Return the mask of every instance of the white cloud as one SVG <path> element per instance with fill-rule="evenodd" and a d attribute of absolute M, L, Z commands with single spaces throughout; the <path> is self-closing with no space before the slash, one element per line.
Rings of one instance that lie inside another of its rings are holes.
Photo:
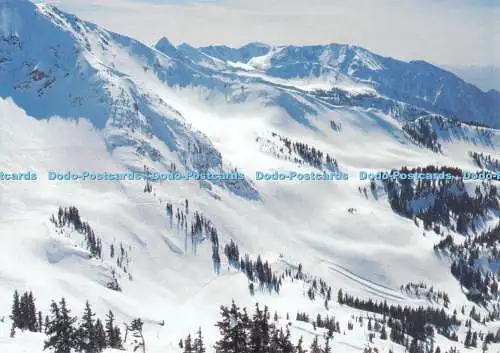
<path fill-rule="evenodd" d="M 212 2 L 195 2 L 160 4 L 159 0 L 152 2 L 135 0 L 48 0 L 66 10 L 118 32 L 133 36 L 147 43 L 152 43 L 164 35 L 175 43 L 186 42 L 195 45 L 220 44 L 238 45 L 253 41 L 260 41 L 275 44 L 312 44 L 336 42 L 356 44 L 365 47 L 383 55 L 404 59 L 424 59 L 437 64 L 454 65 L 498 65 L 500 61 L 500 6 L 489 0 L 468 1 L 464 0 L 266 0 L 223 0 Z"/>

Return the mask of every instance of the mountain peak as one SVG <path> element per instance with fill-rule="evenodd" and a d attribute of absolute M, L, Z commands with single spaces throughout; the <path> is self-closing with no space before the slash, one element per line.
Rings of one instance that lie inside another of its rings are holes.
<path fill-rule="evenodd" d="M 160 38 L 158 41 L 154 46 L 158 50 L 163 52 L 164 51 L 169 52 L 176 51 L 176 49 L 174 45 L 165 37 Z"/>
<path fill-rule="evenodd" d="M 181 55 L 178 50 L 166 37 L 162 37 L 155 45 L 156 46 L 153 47 L 162 53 L 172 58 L 179 58 Z"/>
<path fill-rule="evenodd" d="M 168 47 L 175 48 L 172 44 L 168 39 L 167 37 L 163 37 L 159 39 L 155 46 L 156 47 L 162 46 L 163 47 Z"/>
<path fill-rule="evenodd" d="M 225 45 L 213 45 L 199 48 L 200 51 L 212 57 L 225 61 L 248 63 L 252 58 L 265 55 L 271 50 L 271 46 L 263 43 L 257 42 L 252 42 L 237 48 L 230 47 Z"/>

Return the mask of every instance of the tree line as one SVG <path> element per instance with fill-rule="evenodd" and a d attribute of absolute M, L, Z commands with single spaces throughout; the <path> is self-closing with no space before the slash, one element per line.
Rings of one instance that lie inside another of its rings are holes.
<path fill-rule="evenodd" d="M 460 244 L 456 244 L 450 234 L 434 245 L 434 251 L 449 257 L 451 260 L 451 265 L 450 270 L 454 277 L 460 282 L 462 286 L 468 289 L 468 299 L 484 305 L 490 300 L 498 297 L 500 293 L 499 283 L 500 279 L 498 273 L 493 270 L 500 259 L 500 222 L 495 226 L 486 230 L 474 237 L 468 237 Z M 500 310 L 492 310 L 489 319 L 500 318 Z M 488 266 L 479 267 L 476 262 L 481 257 Z"/>
<path fill-rule="evenodd" d="M 57 219 L 54 215 L 51 215 L 50 220 L 56 227 L 61 228 L 72 225 L 77 232 L 83 235 L 86 243 L 87 250 L 89 250 L 92 257 L 102 259 L 102 242 L 101 238 L 97 236 L 89 224 L 81 219 L 79 211 L 75 206 L 71 206 L 65 208 L 59 207 L 57 215 Z"/>
<path fill-rule="evenodd" d="M 482 169 L 486 169 L 495 172 L 499 172 L 500 170 L 500 160 L 492 157 L 491 155 L 482 153 L 474 152 L 469 152 L 469 155 L 473 160 L 478 167 Z"/>
<path fill-rule="evenodd" d="M 294 141 L 286 137 L 281 136 L 273 132 L 272 135 L 274 137 L 278 137 L 279 139 L 284 145 L 288 151 L 288 154 L 296 154 L 304 161 L 308 164 L 315 168 L 320 169 L 324 167 L 328 169 L 338 170 L 338 162 L 333 156 L 305 143 Z"/>
<path fill-rule="evenodd" d="M 241 309 L 233 301 L 230 307 L 224 306 L 220 306 L 220 320 L 215 324 L 220 333 L 220 338 L 215 344 L 215 351 L 218 353 L 306 353 L 307 351 L 303 346 L 303 341 L 302 337 L 294 344 L 291 340 L 289 328 L 284 329 L 278 326 L 278 317 L 276 313 L 273 320 L 266 305 L 262 310 L 257 302 L 253 314 L 250 314 L 246 308 Z M 313 340 L 309 348 L 309 353 L 331 353 L 330 338 L 326 338 L 323 344 L 320 344 L 317 334 Z"/>
<path fill-rule="evenodd" d="M 111 309 L 107 314 L 104 323 L 96 315 L 87 301 L 81 318 L 74 316 L 68 307 L 65 298 L 61 298 L 59 302 L 52 301 L 49 314 L 45 316 L 36 309 L 35 300 L 32 292 L 25 292 L 21 297 L 16 289 L 13 296 L 13 303 L 10 317 L 12 321 L 11 337 L 15 337 L 16 329 L 34 332 L 44 332 L 48 337 L 44 342 L 44 351 L 49 349 L 54 353 L 70 353 L 74 350 L 84 353 L 100 353 L 106 348 L 122 349 L 121 331 L 115 324 L 115 318 Z M 42 322 L 42 316 L 46 319 Z"/>
<path fill-rule="evenodd" d="M 270 292 L 274 292 L 279 293 L 282 282 L 282 277 L 276 275 L 267 260 L 263 262 L 260 254 L 255 261 L 251 260 L 249 255 L 241 256 L 239 248 L 232 239 L 224 248 L 224 252 L 230 266 L 244 273 L 250 282 L 249 287 L 250 292 L 253 296 L 255 289 L 254 283 L 258 284 L 260 289 L 266 289 Z"/>
<path fill-rule="evenodd" d="M 382 181 L 391 207 L 395 212 L 407 218 L 417 218 L 422 220 L 424 229 L 433 229 L 440 233 L 440 224 L 466 236 L 469 230 L 475 231 L 475 222 L 479 217 L 483 217 L 491 210 L 498 209 L 499 205 L 498 199 L 500 195 L 496 186 L 490 182 L 483 182 L 477 185 L 473 195 L 469 195 L 462 178 L 464 172 L 458 168 L 428 166 L 424 168 L 412 168 L 402 167 L 398 172 L 403 173 L 412 173 L 416 172 L 431 173 L 447 173 L 452 175 L 451 179 L 420 180 L 416 182 L 409 179 L 387 179 Z M 372 192 L 375 188 L 373 182 Z M 425 205 L 421 206 L 424 200 Z"/>
<path fill-rule="evenodd" d="M 53 214 L 51 215 L 50 220 L 61 233 L 64 228 L 72 228 L 78 233 L 83 235 L 86 249 L 90 252 L 90 258 L 104 259 L 103 246 L 102 239 L 94 231 L 88 222 L 82 220 L 79 209 L 75 206 L 63 207 L 58 208 L 57 217 Z M 125 248 L 124 244 L 121 241 L 118 246 L 112 243 L 109 246 L 109 258 L 112 259 L 116 258 L 116 266 L 128 275 L 129 280 L 132 280 L 132 276 L 128 269 L 130 262 L 130 257 L 128 252 Z M 110 282 L 106 283 L 107 288 L 117 291 L 121 291 L 121 287 L 118 281 L 116 270 L 112 269 Z"/>
<path fill-rule="evenodd" d="M 388 322 L 388 326 L 395 330 L 394 337 L 402 337 L 406 334 L 419 340 L 424 341 L 429 337 L 434 335 L 433 325 L 442 334 L 447 334 L 452 326 L 458 326 L 462 323 L 457 319 L 456 314 L 450 317 L 443 309 L 439 310 L 429 306 L 425 308 L 423 307 L 414 308 L 409 306 L 393 305 L 388 305 L 386 301 L 382 302 L 376 302 L 371 299 L 365 300 L 346 294 L 340 289 L 337 296 L 338 303 L 349 306 L 354 308 L 379 314 L 389 318 Z M 395 341 L 399 343 L 399 339 Z"/>
<path fill-rule="evenodd" d="M 437 133 L 434 130 L 431 123 L 423 119 L 420 119 L 415 122 L 407 123 L 402 126 L 403 131 L 407 133 L 409 137 L 421 146 L 425 147 L 436 153 L 442 151 L 442 147 L 439 142 Z"/>

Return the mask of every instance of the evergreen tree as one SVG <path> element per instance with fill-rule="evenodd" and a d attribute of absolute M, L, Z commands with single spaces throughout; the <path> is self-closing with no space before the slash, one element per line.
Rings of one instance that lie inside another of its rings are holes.
<path fill-rule="evenodd" d="M 114 315 L 113 313 L 110 309 L 106 316 L 105 325 L 105 330 L 107 342 L 107 346 L 112 347 L 113 347 L 114 337 Z"/>
<path fill-rule="evenodd" d="M 323 353 L 332 353 L 332 350 L 329 343 L 329 339 L 327 338 L 325 342 L 325 347 L 324 345 Z"/>
<path fill-rule="evenodd" d="M 189 333 L 188 335 L 184 342 L 184 348 L 183 353 L 194 353 L 194 351 L 192 343 L 191 335 Z"/>
<path fill-rule="evenodd" d="M 59 301 L 59 306 L 53 301 L 51 305 L 51 316 L 52 316 L 46 331 L 49 337 L 47 341 L 44 342 L 44 350 L 49 348 L 53 350 L 53 353 L 71 353 L 71 349 L 76 346 L 75 328 L 73 326 L 77 319 L 70 316 L 71 312 L 67 307 L 64 297 Z"/>
<path fill-rule="evenodd" d="M 385 340 L 387 340 L 387 334 L 385 326 L 386 325 L 382 326 L 380 337 L 380 339 Z"/>
<path fill-rule="evenodd" d="M 110 310 L 106 316 L 105 327 L 106 338 L 107 346 L 111 348 L 119 349 L 122 348 L 122 343 L 121 334 L 119 328 L 114 326 L 114 315 L 112 311 Z"/>
<path fill-rule="evenodd" d="M 43 331 L 46 335 L 50 324 L 49 316 L 47 315 L 45 316 L 44 325 L 44 331 Z"/>
<path fill-rule="evenodd" d="M 469 329 L 466 335 L 465 342 L 464 340 L 464 345 L 467 349 L 468 348 L 471 346 L 472 342 L 472 333 L 470 329 Z"/>
<path fill-rule="evenodd" d="M 269 323 L 270 317 L 269 309 L 266 305 L 263 312 L 262 313 L 262 317 L 259 322 L 260 322 L 260 327 L 262 335 L 262 343 L 263 347 L 267 347 L 269 345 L 270 339 L 270 330 L 272 329 L 273 325 Z"/>
<path fill-rule="evenodd" d="M 146 352 L 146 348 L 145 341 L 143 334 L 143 321 L 139 318 L 137 318 L 132 321 L 129 328 L 134 338 L 134 343 L 135 345 L 134 350 L 135 352 L 138 348 L 142 348 L 143 352 Z"/>
<path fill-rule="evenodd" d="M 290 332 L 288 328 L 289 327 L 287 327 L 285 336 L 283 333 L 283 330 L 280 330 L 280 347 L 282 352 L 285 353 L 295 353 L 295 348 L 292 343 L 291 341 Z"/>
<path fill-rule="evenodd" d="M 43 324 L 42 315 L 41 311 L 38 311 L 37 327 L 38 331 L 38 332 L 42 332 L 43 330 Z"/>
<path fill-rule="evenodd" d="M 474 332 L 472 337 L 471 346 L 473 347 L 477 347 L 477 341 L 478 339 L 477 332 Z"/>
<path fill-rule="evenodd" d="M 13 298 L 13 303 L 10 318 L 13 322 L 13 327 L 23 329 L 22 324 L 22 316 L 20 302 L 19 294 L 17 290 L 15 290 Z"/>
<path fill-rule="evenodd" d="M 296 353 L 307 353 L 307 350 L 303 349 L 302 345 L 303 343 L 303 337 L 300 337 L 300 338 L 296 347 L 295 346 Z"/>
<path fill-rule="evenodd" d="M 248 347 L 246 339 L 246 334 L 241 323 L 241 314 L 238 308 L 233 301 L 231 308 L 221 306 L 221 312 L 222 320 L 216 323 L 222 337 L 215 345 L 216 351 L 220 351 L 226 353 L 246 353 Z"/>
<path fill-rule="evenodd" d="M 488 343 L 485 339 L 483 342 L 482 348 L 482 352 L 485 353 L 487 352 L 488 348 Z"/>
<path fill-rule="evenodd" d="M 281 353 L 280 349 L 281 347 L 279 333 L 279 332 L 274 326 L 271 328 L 270 339 L 269 348 L 269 352 L 276 353 Z"/>
<path fill-rule="evenodd" d="M 418 340 L 414 337 L 411 342 L 409 349 L 409 353 L 419 353 Z"/>
<path fill-rule="evenodd" d="M 21 297 L 19 301 L 19 315 L 20 315 L 18 324 L 20 329 L 27 330 L 34 332 L 38 331 L 37 324 L 37 315 L 35 306 L 34 299 L 32 292 L 25 292 Z M 17 300 L 15 296 L 14 301 Z"/>
<path fill-rule="evenodd" d="M 119 327 L 117 326 L 114 327 L 114 333 L 115 341 L 113 348 L 117 349 L 121 349 L 123 348 L 122 343 L 121 331 Z"/>
<path fill-rule="evenodd" d="M 35 300 L 32 292 L 31 291 L 27 294 L 26 307 L 26 325 L 28 330 L 33 332 L 37 332 L 38 331 L 37 322 L 38 324 L 37 317 L 37 312 L 35 304 Z"/>
<path fill-rule="evenodd" d="M 197 336 L 194 341 L 193 350 L 194 353 L 205 353 L 206 351 L 205 347 L 204 347 L 202 334 L 201 327 L 200 327 L 197 332 Z"/>
<path fill-rule="evenodd" d="M 311 344 L 310 349 L 310 353 L 322 353 L 320 346 L 319 348 L 318 336 L 315 336 L 312 343 Z"/>
<path fill-rule="evenodd" d="M 107 347 L 106 333 L 105 332 L 104 327 L 99 317 L 96 321 L 94 329 L 95 334 L 95 338 L 94 339 L 99 352 L 102 352 L 103 349 Z"/>
<path fill-rule="evenodd" d="M 77 331 L 78 341 L 78 351 L 85 353 L 96 353 L 100 352 L 96 339 L 95 321 L 94 319 L 95 313 L 92 312 L 89 302 L 87 301 L 85 305 L 84 313 L 82 317 L 82 322 L 80 326 Z"/>
<path fill-rule="evenodd" d="M 263 330 L 266 329 L 263 324 L 263 322 L 266 318 L 263 313 L 259 307 L 257 303 L 256 306 L 255 311 L 252 319 L 253 323 L 250 329 L 250 336 L 249 340 L 250 340 L 249 348 L 251 353 L 258 353 L 263 351 L 266 344 L 262 341 L 264 341 L 264 334 Z"/>

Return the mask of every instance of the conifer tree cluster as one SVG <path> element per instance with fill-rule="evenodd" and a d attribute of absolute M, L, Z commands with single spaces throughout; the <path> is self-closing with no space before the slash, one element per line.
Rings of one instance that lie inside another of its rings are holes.
<path fill-rule="evenodd" d="M 330 126 L 334 131 L 339 132 L 341 131 L 341 124 L 334 121 L 335 120 L 330 120 Z"/>
<path fill-rule="evenodd" d="M 195 210 L 192 214 L 189 236 L 191 240 L 192 249 L 196 252 L 197 247 L 205 240 L 209 239 L 211 243 L 212 253 L 212 259 L 214 270 L 217 274 L 220 273 L 221 260 L 220 255 L 220 248 L 219 237 L 217 229 L 213 223 L 209 219 L 199 212 Z M 185 230 L 186 236 L 186 241 L 188 238 L 188 222 L 189 224 L 188 214 L 190 214 L 189 207 L 189 202 L 186 198 L 184 209 L 176 208 L 175 213 L 172 203 L 167 202 L 166 207 L 166 213 L 170 221 L 170 227 L 173 227 L 173 221 L 174 213 L 177 222 L 177 226 Z"/>
<path fill-rule="evenodd" d="M 102 242 L 101 238 L 96 235 L 93 230 L 87 222 L 83 221 L 80 216 L 79 211 L 75 206 L 71 206 L 67 208 L 59 207 L 57 215 L 57 219 L 53 214 L 50 218 L 51 222 L 59 228 L 63 228 L 67 226 L 73 226 L 76 231 L 84 236 L 85 238 L 87 248 L 90 252 L 92 257 L 98 258 L 102 258 Z"/>
<path fill-rule="evenodd" d="M 82 220 L 78 209 L 74 205 L 67 208 L 59 207 L 57 217 L 55 215 L 51 215 L 50 220 L 59 230 L 62 234 L 64 227 L 71 227 L 80 234 L 83 235 L 87 250 L 89 250 L 91 259 L 92 258 L 104 259 L 102 240 L 99 236 L 97 236 L 91 226 L 87 222 Z M 132 280 L 132 276 L 129 272 L 130 258 L 129 253 L 126 249 L 124 244 L 121 242 L 117 245 L 113 243 L 109 244 L 109 259 L 116 259 L 116 266 L 121 269 L 124 273 L 128 274 L 129 279 Z M 113 269 L 112 274 L 112 280 L 107 285 L 108 288 L 115 290 L 121 290 L 116 277 L 116 273 Z"/>
<path fill-rule="evenodd" d="M 199 244 L 205 239 L 209 238 L 211 242 L 213 251 L 212 256 L 213 259 L 218 257 L 219 243 L 217 231 L 216 227 L 212 223 L 211 221 L 202 214 L 195 210 L 191 224 L 191 229 L 190 233 L 192 242 L 194 247 Z M 220 265 L 220 263 L 217 264 Z"/>
<path fill-rule="evenodd" d="M 435 290 L 433 286 L 429 287 L 427 284 L 422 282 L 418 283 L 409 282 L 405 286 L 401 285 L 400 290 L 407 294 L 411 294 L 417 297 L 417 298 L 421 298 L 425 297 L 428 301 L 432 301 L 438 303 L 442 303 L 445 308 L 448 308 L 450 301 L 449 296 L 445 291 Z"/>
<path fill-rule="evenodd" d="M 230 307 L 221 306 L 220 311 L 221 318 L 216 325 L 218 328 L 221 336 L 215 345 L 215 352 L 220 353 L 304 353 L 308 351 L 303 348 L 302 338 L 295 344 L 292 343 L 288 327 L 284 330 L 277 325 L 278 316 L 276 314 L 273 321 L 268 308 L 261 309 L 257 302 L 253 314 L 249 314 L 246 308 L 241 309 L 233 302 Z M 324 344 L 320 345 L 317 335 L 310 348 L 309 352 L 314 353 L 330 353 L 331 350 L 328 338 Z"/>
<path fill-rule="evenodd" d="M 319 296 L 325 300 L 325 306 L 328 310 L 328 304 L 332 299 L 332 287 L 327 284 L 323 279 L 319 278 L 312 278 L 309 282 L 309 287 L 307 291 L 307 295 L 310 300 L 315 300 L 316 296 L 320 295 Z"/>
<path fill-rule="evenodd" d="M 489 332 L 485 335 L 484 340 L 484 341 L 486 344 L 487 345 L 491 343 L 500 343 L 500 327 L 495 334 L 491 332 Z"/>
<path fill-rule="evenodd" d="M 240 254 L 238 246 L 231 240 L 229 244 L 226 244 L 224 252 L 230 265 L 245 274 L 251 283 L 249 288 L 252 294 L 254 287 L 252 283 L 258 283 L 260 289 L 266 289 L 270 292 L 272 291 L 279 293 L 282 282 L 282 277 L 279 277 L 274 274 L 270 265 L 267 260 L 263 262 L 259 254 L 256 261 L 251 260 L 248 254 L 243 257 L 238 257 Z"/>
<path fill-rule="evenodd" d="M 219 240 L 217 230 L 214 226 L 210 232 L 210 237 L 212 248 L 212 259 L 215 271 L 218 275 L 220 272 L 221 260 L 220 256 L 219 245 Z"/>
<path fill-rule="evenodd" d="M 90 304 L 86 303 L 82 317 L 79 319 L 73 315 L 63 297 L 58 303 L 52 302 L 50 310 L 50 316 L 46 333 L 49 336 L 44 345 L 44 349 L 50 349 L 55 353 L 70 353 L 72 349 L 79 352 L 90 353 L 100 353 L 107 347 L 119 349 L 122 348 L 122 344 L 120 331 L 118 327 L 114 325 L 114 317 L 111 311 L 109 312 L 104 326 L 102 322 L 99 318 L 95 318 L 96 314 L 92 310 Z"/>
<path fill-rule="evenodd" d="M 304 143 L 290 140 L 289 138 L 283 137 L 275 133 L 271 133 L 273 137 L 278 137 L 288 151 L 288 154 L 295 154 L 299 156 L 301 160 L 315 168 L 320 169 L 326 167 L 329 169 L 338 170 L 338 163 L 334 157 Z"/>
<path fill-rule="evenodd" d="M 451 179 L 437 179 L 432 177 L 416 181 L 408 179 L 386 179 L 382 181 L 388 196 L 388 200 L 392 209 L 397 213 L 408 218 L 417 218 L 421 220 L 425 229 L 432 229 L 440 233 L 440 224 L 466 236 L 469 230 L 475 231 L 475 221 L 480 217 L 484 217 L 488 212 L 499 208 L 499 200 L 500 194 L 496 186 L 490 182 L 484 182 L 476 187 L 474 195 L 470 195 L 466 190 L 462 177 L 464 172 L 457 168 L 428 166 L 423 168 L 411 168 L 404 167 L 399 170 L 400 174 L 417 173 L 423 173 L 427 175 L 444 173 L 451 175 Z M 427 200 L 424 208 L 421 203 Z M 391 173 L 397 171 L 392 169 Z"/>
<path fill-rule="evenodd" d="M 478 167 L 484 169 L 494 172 L 500 172 L 500 160 L 492 157 L 491 155 L 482 153 L 483 152 L 477 153 L 479 152 L 469 152 L 469 155 L 473 160 Z"/>
<path fill-rule="evenodd" d="M 461 244 L 455 244 L 450 234 L 434 246 L 435 251 L 451 258 L 451 272 L 464 287 L 468 289 L 468 298 L 478 303 L 485 304 L 490 300 L 496 298 L 500 290 L 499 286 L 500 278 L 499 274 L 494 270 L 496 265 L 500 259 L 500 221 L 496 226 L 484 231 L 473 238 L 469 237 Z M 489 271 L 485 271 L 485 267 L 480 268 L 477 263 L 480 257 L 486 260 L 486 264 L 491 264 Z M 492 319 L 500 317 L 500 310 L 495 310 L 490 313 L 490 319 Z"/>
<path fill-rule="evenodd" d="M 464 341 L 464 346 L 465 348 L 478 347 L 478 343 L 479 339 L 484 340 L 485 338 L 481 332 L 481 338 L 476 331 L 472 331 L 472 329 L 471 320 L 467 320 L 466 325 L 464 326 L 468 327 L 467 333 L 466 333 Z"/>
<path fill-rule="evenodd" d="M 307 313 L 303 312 L 298 312 L 296 315 L 296 320 L 308 323 L 310 322 L 310 317 Z"/>
<path fill-rule="evenodd" d="M 34 297 L 31 291 L 29 292 L 24 292 L 21 297 L 16 289 L 13 296 L 13 300 L 12 309 L 10 317 L 12 321 L 12 330 L 16 329 L 25 330 L 33 332 L 42 332 L 43 323 L 42 322 L 42 316 L 41 312 L 37 311 Z"/>
<path fill-rule="evenodd" d="M 274 141 L 270 139 L 264 139 L 258 136 L 256 140 L 258 142 L 271 145 L 266 147 L 267 153 L 272 153 L 277 158 L 287 160 L 299 164 L 307 164 L 315 168 L 322 170 L 339 171 L 338 161 L 333 156 L 307 144 L 301 142 L 293 141 L 274 132 L 271 133 L 273 139 L 277 139 L 279 142 Z M 340 128 L 339 125 L 335 125 L 336 128 Z"/>
<path fill-rule="evenodd" d="M 133 350 L 136 351 L 139 349 L 144 353 L 146 352 L 146 346 L 145 339 L 143 334 L 143 330 L 144 322 L 139 318 L 137 318 L 132 320 L 130 324 L 126 326 L 125 341 L 129 333 L 132 338 L 132 343 L 134 347 Z"/>
<path fill-rule="evenodd" d="M 122 269 L 124 273 L 129 273 L 128 268 L 130 264 L 130 257 L 128 252 L 125 248 L 124 244 L 121 241 L 117 246 L 113 244 L 110 244 L 110 258 L 112 259 L 116 257 L 116 264 L 118 268 Z"/>
<path fill-rule="evenodd" d="M 172 203 L 168 202 L 167 201 L 166 208 L 166 212 L 169 217 L 172 217 L 173 215 L 173 207 Z"/>
<path fill-rule="evenodd" d="M 429 149 L 435 152 L 442 152 L 438 137 L 436 131 L 439 130 L 448 137 L 452 137 L 469 141 L 472 139 L 475 143 L 479 141 L 485 144 L 491 144 L 493 133 L 483 124 L 475 122 L 459 121 L 448 113 L 444 114 L 449 118 L 444 118 L 440 115 L 431 115 L 425 114 L 422 119 L 414 120 L 403 125 L 403 130 L 416 142 L 420 145 Z M 468 135 L 472 127 L 475 127 L 475 135 L 471 138 Z M 464 125 L 469 125 L 468 127 Z"/>
<path fill-rule="evenodd" d="M 20 297 L 16 289 L 13 298 L 12 312 L 10 317 L 13 323 L 11 336 L 14 337 L 15 329 L 26 330 L 36 332 L 43 332 L 49 337 L 44 343 L 44 350 L 50 350 L 54 353 L 70 353 L 74 351 L 85 353 L 100 353 L 107 347 L 111 348 L 122 349 L 121 331 L 115 324 L 113 312 L 109 311 L 104 326 L 100 319 L 95 317 L 96 315 L 87 301 L 82 315 L 80 319 L 72 315 L 71 311 L 68 307 L 64 297 L 58 302 L 52 301 L 50 308 L 50 315 L 45 315 L 45 320 L 42 324 L 42 312 L 36 311 L 34 295 L 30 292 L 26 292 Z"/>
<path fill-rule="evenodd" d="M 220 255 L 220 249 L 218 233 L 216 228 L 210 220 L 196 210 L 193 215 L 193 219 L 191 223 L 191 239 L 193 247 L 194 248 L 204 240 L 208 238 L 211 242 L 212 254 L 212 259 L 214 270 L 218 274 L 220 271 L 221 262 Z M 188 210 L 188 204 L 186 199 L 186 214 Z"/>
<path fill-rule="evenodd" d="M 429 121 L 422 119 L 415 122 L 404 124 L 402 128 L 416 143 L 433 151 L 434 152 L 441 152 L 441 145 L 439 142 L 437 134 L 434 130 L 431 123 Z"/>
<path fill-rule="evenodd" d="M 307 313 L 303 312 L 304 313 L 297 313 L 296 318 L 297 321 L 307 322 L 312 324 L 314 329 L 321 328 L 328 330 L 328 335 L 331 336 L 335 332 L 341 332 L 340 327 L 340 322 L 335 319 L 335 317 L 327 316 L 323 317 L 318 313 L 315 320 L 312 320 Z"/>
<path fill-rule="evenodd" d="M 231 239 L 229 243 L 225 245 L 224 252 L 225 255 L 230 265 L 236 268 L 239 267 L 240 261 L 240 254 L 239 249 L 235 242 Z"/>
<path fill-rule="evenodd" d="M 192 338 L 191 334 L 187 334 L 189 335 L 183 340 L 181 340 L 179 345 L 182 350 L 183 348 L 183 353 L 204 353 L 206 352 L 206 348 L 203 339 L 204 339 L 202 333 L 201 326 L 198 330 L 194 339 Z"/>
<path fill-rule="evenodd" d="M 118 281 L 118 278 L 116 277 L 116 273 L 114 269 L 111 272 L 111 278 L 106 284 L 106 286 L 107 288 L 112 290 L 121 292 L 122 290 L 122 289 Z"/>
<path fill-rule="evenodd" d="M 314 94 L 318 97 L 327 100 L 335 105 L 352 106 L 355 104 L 354 99 L 352 99 L 350 94 L 346 91 L 333 86 L 331 89 L 327 90 L 319 89 L 314 91 Z"/>
<path fill-rule="evenodd" d="M 354 308 L 379 314 L 386 316 L 388 319 L 387 325 L 395 330 L 395 335 L 402 334 L 397 337 L 404 337 L 405 334 L 422 341 L 434 334 L 433 327 L 437 329 L 439 333 L 446 335 L 452 326 L 461 324 L 455 315 L 451 317 L 447 315 L 444 309 L 439 310 L 430 306 L 426 308 L 422 307 L 414 308 L 408 306 L 394 305 L 389 305 L 385 302 L 376 302 L 371 299 L 367 300 L 363 300 L 346 294 L 340 289 L 337 296 L 339 304 L 347 305 Z"/>

